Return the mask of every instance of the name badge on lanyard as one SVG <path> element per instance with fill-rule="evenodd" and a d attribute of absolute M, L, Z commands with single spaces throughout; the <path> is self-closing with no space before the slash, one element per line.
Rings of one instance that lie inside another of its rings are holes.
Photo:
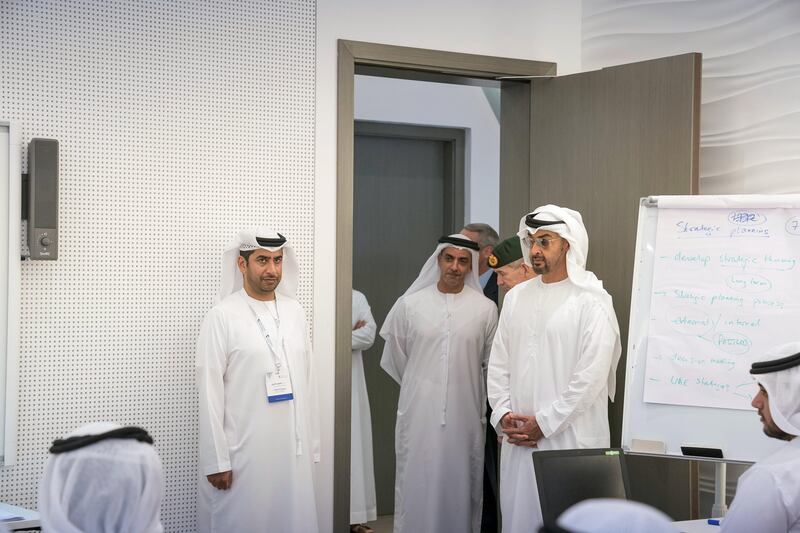
<path fill-rule="evenodd" d="M 288 365 L 279 365 L 275 371 L 267 374 L 266 379 L 267 397 L 268 403 L 272 403 L 293 400 L 293 393 L 290 375 L 289 376 Z"/>
<path fill-rule="evenodd" d="M 274 403 L 294 400 L 293 392 L 289 367 L 284 343 L 278 332 L 279 342 L 283 352 L 283 361 L 281 355 L 273 344 L 273 340 L 259 319 L 259 323 L 262 327 L 262 331 L 269 350 L 273 356 L 274 364 L 274 370 L 267 373 L 265 380 L 267 392 L 267 397 L 268 403 Z"/>
<path fill-rule="evenodd" d="M 279 402 L 290 401 L 294 399 L 288 361 L 285 355 L 285 344 L 279 330 L 280 318 L 273 317 L 276 328 L 275 332 L 284 353 L 284 361 L 281 360 L 281 355 L 274 345 L 272 337 L 269 333 L 256 312 L 255 312 L 248 302 L 248 307 L 253 315 L 260 329 L 268 350 L 272 357 L 274 370 L 266 374 L 265 381 L 268 403 L 275 403 Z M 276 301 L 276 312 L 278 312 L 277 303 Z"/>

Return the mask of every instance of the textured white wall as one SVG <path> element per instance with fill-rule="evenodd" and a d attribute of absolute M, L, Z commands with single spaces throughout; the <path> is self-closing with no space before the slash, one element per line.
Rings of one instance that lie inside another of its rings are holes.
<path fill-rule="evenodd" d="M 796 0 L 667 0 L 660 2 L 645 0 L 583 0 L 582 37 L 583 69 L 588 70 L 604 66 L 688 52 L 703 52 L 703 68 L 701 123 L 700 188 L 703 194 L 769 193 L 800 192 L 800 44 L 800 3 Z"/>
<path fill-rule="evenodd" d="M 0 501 L 36 508 L 38 483 L 51 441 L 88 421 L 109 420 L 146 427 L 152 434 L 166 470 L 166 494 L 161 514 L 168 531 L 189 532 L 195 528 L 197 465 L 197 404 L 194 380 L 194 348 L 201 319 L 212 304 L 218 288 L 221 250 L 238 228 L 264 223 L 280 229 L 297 244 L 302 269 L 299 297 L 308 314 L 312 313 L 314 180 L 315 1 L 293 0 L 271 3 L 228 1 L 195 3 L 160 0 L 121 2 L 0 1 L 0 116 L 20 121 L 24 145 L 34 136 L 56 138 L 60 143 L 60 258 L 56 261 L 24 262 L 22 274 L 18 465 L 0 468 Z"/>
<path fill-rule="evenodd" d="M 355 95 L 355 118 L 365 120 L 467 129 L 467 149 L 465 169 L 465 217 L 467 222 L 485 222 L 498 229 L 499 217 L 499 122 L 482 89 L 478 87 L 365 76 L 356 76 Z"/>

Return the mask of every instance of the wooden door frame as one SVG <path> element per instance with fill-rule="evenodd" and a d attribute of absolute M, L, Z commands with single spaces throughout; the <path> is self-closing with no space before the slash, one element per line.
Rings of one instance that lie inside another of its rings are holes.
<path fill-rule="evenodd" d="M 350 492 L 351 373 L 353 212 L 354 83 L 356 71 L 362 68 L 364 73 L 420 80 L 432 80 L 466 84 L 476 80 L 490 80 L 498 87 L 500 78 L 520 76 L 555 76 L 556 63 L 468 54 L 345 40 L 338 40 L 337 100 L 337 187 L 335 325 L 335 375 L 333 477 L 333 531 L 344 532 L 349 530 Z M 504 182 L 508 184 L 505 189 L 520 189 L 520 180 L 524 179 L 524 191 L 528 190 L 530 177 L 529 166 L 522 175 L 512 177 L 503 173 L 502 162 L 504 156 L 514 155 L 502 149 L 504 133 L 501 133 L 501 203 L 504 196 Z M 509 133 L 508 137 L 519 136 L 529 139 L 529 119 L 515 124 L 520 130 Z M 528 142 L 520 143 L 527 153 L 529 147 Z"/>

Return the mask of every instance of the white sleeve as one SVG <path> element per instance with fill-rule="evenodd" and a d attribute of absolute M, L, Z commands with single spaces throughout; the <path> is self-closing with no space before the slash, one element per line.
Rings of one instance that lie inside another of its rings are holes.
<path fill-rule="evenodd" d="M 369 349 L 373 345 L 377 329 L 376 323 L 372 315 L 370 307 L 364 295 L 354 290 L 353 297 L 353 326 L 358 320 L 363 320 L 367 323 L 360 328 L 356 329 L 352 331 L 352 350 L 357 351 L 363 351 Z"/>
<path fill-rule="evenodd" d="M 385 342 L 380 364 L 382 369 L 399 384 L 401 384 L 408 359 L 407 348 L 407 336 L 408 324 L 406 315 L 405 298 L 401 298 L 396 304 L 397 308 L 395 313 L 391 313 L 391 323 L 384 324 L 381 334 Z"/>
<path fill-rule="evenodd" d="M 224 432 L 225 389 L 224 378 L 227 366 L 227 334 L 225 322 L 219 309 L 215 308 L 210 311 L 203 321 L 198 339 L 196 353 L 196 375 L 199 394 L 199 463 L 203 475 L 207 475 L 231 470 L 228 444 Z"/>
<path fill-rule="evenodd" d="M 500 419 L 511 410 L 510 393 L 510 357 L 506 342 L 508 318 L 513 307 L 513 303 L 507 296 L 502 309 L 493 339 L 488 365 L 487 378 L 487 391 L 489 403 L 492 409 L 490 423 L 500 435 L 498 430 Z"/>
<path fill-rule="evenodd" d="M 494 337 L 496 333 L 498 325 L 498 314 L 497 307 L 493 305 L 489 312 L 490 315 L 486 325 L 484 347 L 482 357 L 482 365 L 484 369 L 488 369 L 488 364 L 491 352 Z"/>
<path fill-rule="evenodd" d="M 730 509 L 721 523 L 720 533 L 743 533 L 748 532 L 771 533 L 786 533 L 792 525 L 775 478 L 770 472 L 756 465 L 746 472 L 740 480 L 735 497 Z"/>
<path fill-rule="evenodd" d="M 611 322 L 599 302 L 584 310 L 585 318 L 580 320 L 580 355 L 566 390 L 562 392 L 558 399 L 535 413 L 536 420 L 546 438 L 563 431 L 578 416 L 596 401 L 599 393 L 607 384 L 617 337 Z"/>

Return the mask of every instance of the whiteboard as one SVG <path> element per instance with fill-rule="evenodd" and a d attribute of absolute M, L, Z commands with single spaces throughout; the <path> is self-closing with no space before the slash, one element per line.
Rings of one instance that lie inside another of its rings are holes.
<path fill-rule="evenodd" d="M 726 461 L 757 461 L 778 448 L 783 442 L 764 436 L 758 414 L 748 404 L 757 387 L 748 374 L 750 363 L 774 345 L 800 339 L 795 323 L 800 311 L 800 259 L 800 195 L 745 195 L 737 196 L 666 196 L 643 198 L 640 205 L 631 300 L 622 437 L 622 448 L 635 452 L 634 439 L 663 443 L 666 455 L 681 456 L 681 445 L 720 448 Z"/>

